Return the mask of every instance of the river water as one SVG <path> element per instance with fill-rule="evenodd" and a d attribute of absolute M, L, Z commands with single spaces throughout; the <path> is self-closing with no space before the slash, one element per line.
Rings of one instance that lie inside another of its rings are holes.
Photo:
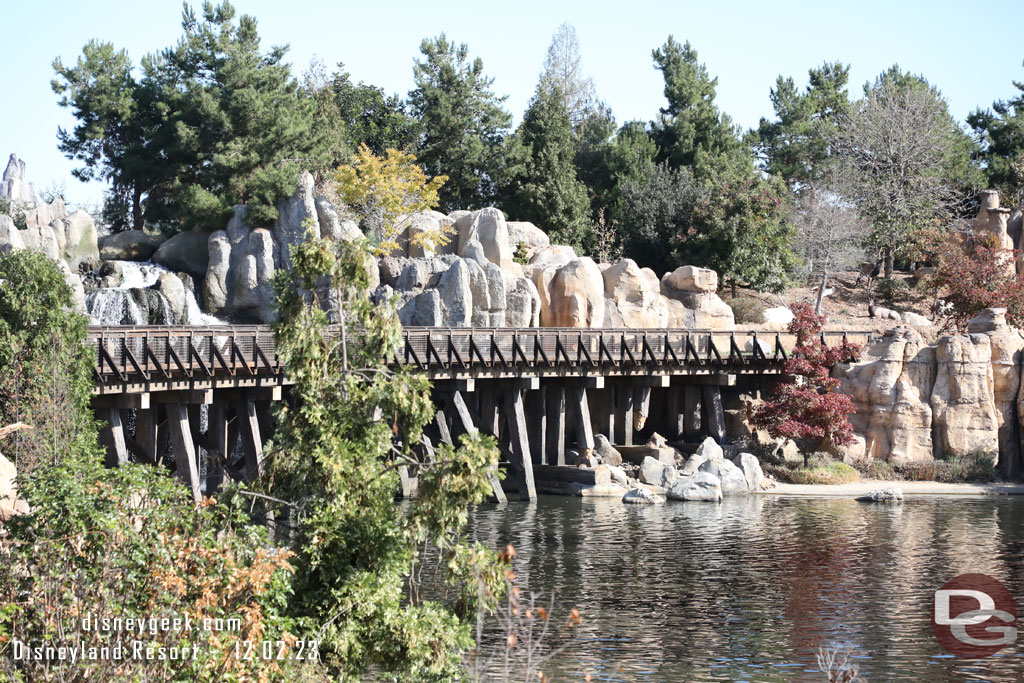
<path fill-rule="evenodd" d="M 1024 497 L 932 497 L 911 499 L 898 506 L 862 504 L 852 500 L 761 495 L 728 498 L 721 504 L 672 502 L 655 506 L 626 506 L 617 499 L 542 497 L 538 504 L 514 503 L 476 508 L 470 525 L 471 537 L 492 546 L 515 545 L 517 578 L 544 604 L 555 595 L 557 621 L 573 606 L 583 615 L 577 640 L 544 668 L 556 680 L 580 680 L 589 673 L 594 681 L 823 681 L 815 659 L 820 647 L 846 650 L 865 680 L 1024 681 L 1024 637 L 995 656 L 975 661 L 945 655 L 931 631 L 930 614 L 933 592 L 958 573 L 981 572 L 1001 580 L 1014 596 L 1024 618 Z"/>

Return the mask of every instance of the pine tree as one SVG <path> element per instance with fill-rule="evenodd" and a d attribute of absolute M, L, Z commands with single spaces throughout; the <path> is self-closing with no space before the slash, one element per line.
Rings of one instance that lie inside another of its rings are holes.
<path fill-rule="evenodd" d="M 531 101 L 512 143 L 519 151 L 518 158 L 522 160 L 510 174 L 510 179 L 504 193 L 509 198 L 504 203 L 505 210 L 516 218 L 535 222 L 548 231 L 554 241 L 576 247 L 578 251 L 588 251 L 593 240 L 590 233 L 589 204 L 586 188 L 577 178 L 573 162 L 574 150 L 569 117 L 560 88 L 556 86 L 547 87 L 542 83 Z"/>
<path fill-rule="evenodd" d="M 1024 82 L 1013 81 L 1013 85 L 1019 93 L 1012 99 L 995 101 L 991 110 L 977 109 L 966 119 L 984 149 L 976 155 L 984 165 L 986 175 L 991 186 L 1009 193 L 1013 200 L 1021 201 L 1021 187 L 1024 183 L 1024 174 L 1021 169 L 1024 165 Z"/>
<path fill-rule="evenodd" d="M 482 59 L 470 59 L 467 44 L 455 45 L 442 34 L 436 38 L 423 40 L 420 49 L 424 59 L 416 61 L 414 68 L 415 89 L 408 94 L 411 113 L 419 122 L 421 133 L 416 157 L 429 176 L 448 175 L 449 181 L 440 192 L 440 208 L 445 211 L 479 208 L 494 202 L 496 185 L 503 163 L 503 141 L 512 118 L 501 106 L 506 98 L 495 95 L 491 89 L 493 79 L 484 75 Z"/>
<path fill-rule="evenodd" d="M 720 112 L 714 101 L 717 78 L 711 78 L 703 64 L 698 63 L 697 53 L 688 42 L 681 45 L 670 35 L 667 42 L 652 53 L 656 68 L 662 72 L 665 81 L 664 92 L 668 105 L 662 108 L 659 119 L 652 124 L 652 135 L 659 148 L 658 161 L 666 161 L 673 167 L 689 167 L 698 180 L 750 177 L 753 172 L 752 161 L 728 115 Z"/>
<path fill-rule="evenodd" d="M 834 130 L 838 119 L 849 111 L 848 86 L 849 67 L 838 63 L 825 63 L 820 67 L 809 70 L 809 84 L 803 92 L 799 91 L 792 78 L 779 76 L 770 94 L 776 117 L 774 121 L 761 118 L 756 134 L 754 145 L 766 171 L 783 179 L 793 192 L 801 192 L 821 178 L 828 155 L 827 130 Z"/>

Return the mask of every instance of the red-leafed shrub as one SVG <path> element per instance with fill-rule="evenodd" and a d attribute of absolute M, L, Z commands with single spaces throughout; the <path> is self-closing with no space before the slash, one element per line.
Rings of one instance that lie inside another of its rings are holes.
<path fill-rule="evenodd" d="M 757 409 L 752 420 L 755 426 L 765 429 L 774 438 L 792 439 L 804 454 L 805 464 L 808 456 L 825 442 L 840 446 L 853 443 L 852 428 L 847 416 L 856 412 L 850 397 L 835 392 L 840 382 L 830 376 L 831 368 L 839 362 L 847 362 L 857 357 L 860 346 L 844 342 L 840 345 L 829 348 L 822 344 L 820 336 L 825 320 L 824 316 L 816 315 L 808 303 L 792 306 L 795 317 L 789 326 L 789 332 L 797 337 L 796 345 L 784 367 L 784 373 L 794 380 L 781 382 L 774 388 L 771 398 Z"/>
<path fill-rule="evenodd" d="M 946 330 L 963 331 L 974 316 L 990 306 L 1007 308 L 1006 318 L 1010 325 L 1017 327 L 1024 325 L 1024 279 L 1017 275 L 1015 267 L 1020 252 L 999 247 L 989 234 L 975 234 L 964 240 L 957 236 L 950 236 L 939 246 L 938 255 L 939 263 L 932 281 L 938 293 L 949 305 L 944 307 L 943 326 Z"/>

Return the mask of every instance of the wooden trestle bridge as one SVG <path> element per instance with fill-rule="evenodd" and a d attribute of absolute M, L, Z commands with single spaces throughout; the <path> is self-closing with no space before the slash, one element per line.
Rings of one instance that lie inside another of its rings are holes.
<path fill-rule="evenodd" d="M 695 442 L 709 435 L 721 442 L 727 440 L 727 413 L 742 391 L 756 393 L 766 378 L 778 377 L 795 340 L 792 335 L 776 332 L 640 329 L 493 328 L 407 328 L 403 329 L 404 348 L 387 362 L 415 367 L 431 376 L 438 412 L 422 447 L 478 429 L 497 437 L 522 499 L 536 498 L 535 469 L 566 465 L 566 448 L 594 449 L 594 434 L 602 433 L 614 444 L 628 447 L 655 430 L 674 441 Z M 289 380 L 275 352 L 272 330 L 267 326 L 149 327 L 90 327 L 87 342 L 95 357 L 93 405 L 103 422 L 108 464 L 115 466 L 134 461 L 163 463 L 170 445 L 176 472 L 197 498 L 218 488 L 225 477 L 247 478 L 260 472 L 263 443 L 272 428 L 268 405 L 285 397 Z M 821 342 L 832 346 L 844 338 L 863 344 L 868 333 L 827 332 Z M 416 481 L 403 468 L 403 494 L 412 494 Z M 494 477 L 494 496 L 505 497 Z"/>

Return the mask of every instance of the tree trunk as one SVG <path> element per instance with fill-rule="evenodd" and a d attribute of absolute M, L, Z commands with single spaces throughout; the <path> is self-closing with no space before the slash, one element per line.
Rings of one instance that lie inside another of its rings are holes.
<path fill-rule="evenodd" d="M 818 290 L 815 307 L 815 314 L 820 315 L 825 291 L 827 284 L 828 273 L 826 272 L 822 274 L 822 278 Z"/>
<path fill-rule="evenodd" d="M 885 279 L 891 279 L 894 266 L 894 255 L 892 247 L 886 247 L 884 250 L 883 260 L 884 258 L 884 275 Z"/>
<path fill-rule="evenodd" d="M 143 230 L 143 216 L 141 204 L 142 191 L 140 187 L 136 184 L 133 189 L 132 204 L 132 228 L 136 230 Z"/>
<path fill-rule="evenodd" d="M 737 284 L 735 278 L 731 278 L 731 298 L 737 298 Z"/>

